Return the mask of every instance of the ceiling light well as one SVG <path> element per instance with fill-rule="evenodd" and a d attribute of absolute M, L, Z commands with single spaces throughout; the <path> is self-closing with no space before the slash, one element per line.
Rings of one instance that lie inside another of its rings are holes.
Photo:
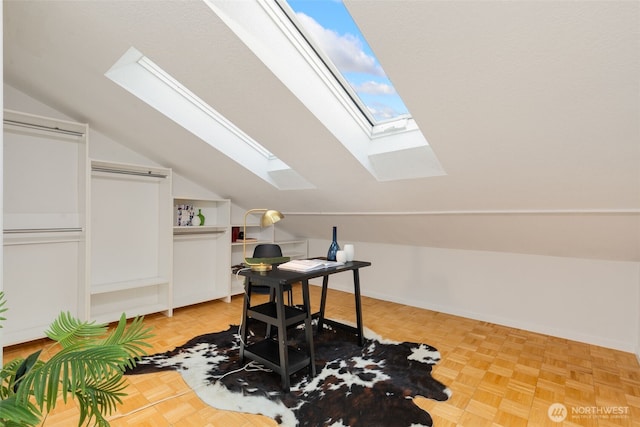
<path fill-rule="evenodd" d="M 253 139 L 135 48 L 131 47 L 105 74 L 105 76 L 144 102 L 253 173 L 277 188 L 283 190 L 316 188 L 316 187 Z M 272 173 L 274 163 L 278 165 L 279 171 L 286 171 L 286 174 L 280 173 L 277 180 Z"/>

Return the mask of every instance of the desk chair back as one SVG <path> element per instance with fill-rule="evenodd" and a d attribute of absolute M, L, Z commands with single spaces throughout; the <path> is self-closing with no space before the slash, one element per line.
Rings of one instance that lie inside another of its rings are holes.
<path fill-rule="evenodd" d="M 280 246 L 276 244 L 258 244 L 254 249 L 253 258 L 275 258 L 282 257 L 282 251 Z M 267 286 L 252 285 L 251 283 L 247 283 L 247 291 L 250 297 L 253 292 L 261 294 L 268 294 L 271 289 Z M 284 288 L 288 295 L 289 305 L 293 305 L 293 294 L 291 285 L 288 285 Z"/>

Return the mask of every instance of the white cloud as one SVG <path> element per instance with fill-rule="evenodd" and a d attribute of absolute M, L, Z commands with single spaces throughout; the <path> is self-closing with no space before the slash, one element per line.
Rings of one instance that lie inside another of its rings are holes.
<path fill-rule="evenodd" d="M 372 81 L 368 81 L 354 87 L 355 90 L 359 93 L 364 93 L 374 95 L 395 95 L 396 93 L 395 89 L 391 85 L 383 83 Z"/>
<path fill-rule="evenodd" d="M 383 121 L 391 119 L 398 117 L 399 113 L 392 107 L 388 105 L 384 105 L 379 103 L 369 104 L 368 103 L 367 107 L 369 111 L 376 120 Z"/>
<path fill-rule="evenodd" d="M 311 35 L 315 41 L 328 55 L 342 73 L 353 72 L 367 73 L 373 75 L 384 76 L 384 72 L 374 57 L 364 52 L 362 48 L 362 43 L 356 36 L 349 34 L 341 35 L 335 31 L 324 28 L 314 19 L 303 13 L 296 13 L 297 17 L 303 26 Z"/>

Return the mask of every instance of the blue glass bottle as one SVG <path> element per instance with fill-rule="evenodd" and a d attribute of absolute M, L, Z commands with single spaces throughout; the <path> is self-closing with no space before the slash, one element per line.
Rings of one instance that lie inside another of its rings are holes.
<path fill-rule="evenodd" d="M 340 248 L 337 241 L 337 228 L 335 225 L 333 228 L 333 239 L 329 248 L 327 256 L 327 260 L 334 261 L 336 261 L 336 254 L 340 249 Z"/>

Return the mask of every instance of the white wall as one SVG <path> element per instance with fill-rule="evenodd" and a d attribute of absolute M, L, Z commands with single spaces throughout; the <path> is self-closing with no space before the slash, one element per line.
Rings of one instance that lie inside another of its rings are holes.
<path fill-rule="evenodd" d="M 640 262 L 605 261 L 481 251 L 458 250 L 355 242 L 356 259 L 372 261 L 372 266 L 361 270 L 361 294 L 371 297 L 514 327 L 631 352 L 640 352 L 640 311 L 638 303 L 640 296 Z M 330 287 L 352 292 L 352 275 L 335 275 L 330 278 Z M 311 240 L 309 246 L 311 255 L 325 255 L 330 242 L 326 240 Z"/>

